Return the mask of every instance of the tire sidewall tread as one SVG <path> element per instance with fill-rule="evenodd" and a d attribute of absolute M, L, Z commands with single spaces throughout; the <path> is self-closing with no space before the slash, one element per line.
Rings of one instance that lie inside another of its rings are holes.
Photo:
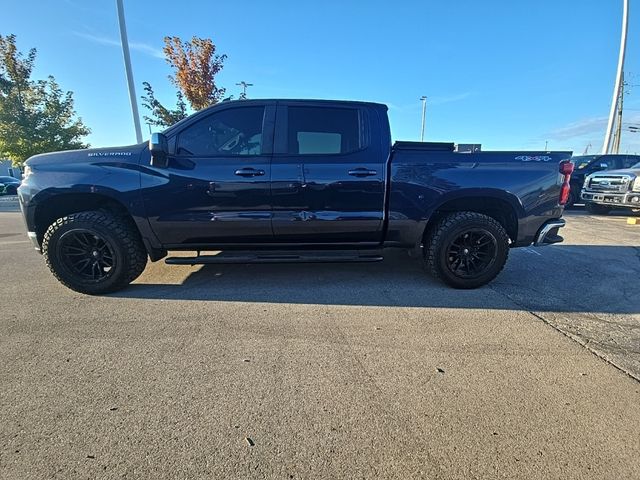
<path fill-rule="evenodd" d="M 124 288 L 141 274 L 147 264 L 147 254 L 136 227 L 130 219 L 115 215 L 111 212 L 99 211 L 85 211 L 67 215 L 56 220 L 46 231 L 42 243 L 42 249 L 46 264 L 58 281 L 74 291 L 93 295 L 113 292 Z M 108 240 L 116 248 L 114 254 L 117 258 L 116 269 L 113 275 L 101 282 L 93 283 L 85 282 L 75 277 L 62 266 L 56 255 L 56 243 L 65 232 L 75 228 L 86 228 L 94 230 Z"/>
<path fill-rule="evenodd" d="M 509 237 L 503 226 L 495 219 L 487 215 L 469 211 L 450 213 L 443 218 L 427 233 L 424 244 L 424 263 L 427 270 L 434 277 L 455 288 L 464 289 L 478 288 L 490 282 L 502 271 L 508 257 L 509 247 Z M 444 255 L 442 250 L 447 246 L 452 236 L 460 233 L 466 228 L 482 228 L 490 232 L 497 240 L 496 258 L 490 268 L 478 278 L 466 279 L 455 276 L 444 264 Z"/>

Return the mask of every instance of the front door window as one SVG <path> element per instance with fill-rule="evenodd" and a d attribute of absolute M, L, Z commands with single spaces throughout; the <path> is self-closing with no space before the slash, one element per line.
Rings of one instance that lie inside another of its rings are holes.
<path fill-rule="evenodd" d="M 262 129 L 264 113 L 264 107 L 245 107 L 225 110 L 211 115 L 186 128 L 178 137 L 177 155 L 189 155 L 201 157 L 212 156 L 253 156 L 262 154 Z"/>

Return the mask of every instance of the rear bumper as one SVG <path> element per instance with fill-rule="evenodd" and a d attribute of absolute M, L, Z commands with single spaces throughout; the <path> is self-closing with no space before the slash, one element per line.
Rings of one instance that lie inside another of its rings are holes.
<path fill-rule="evenodd" d="M 636 208 L 640 208 L 640 192 L 615 193 L 599 192 L 587 191 L 583 190 L 581 194 L 582 199 L 589 202 L 603 205 L 614 206 L 620 206 Z"/>
<path fill-rule="evenodd" d="M 555 219 L 546 222 L 539 230 L 535 237 L 534 246 L 543 246 L 562 242 L 564 239 L 558 233 L 559 229 L 565 226 L 566 224 L 565 220 L 561 219 Z"/>

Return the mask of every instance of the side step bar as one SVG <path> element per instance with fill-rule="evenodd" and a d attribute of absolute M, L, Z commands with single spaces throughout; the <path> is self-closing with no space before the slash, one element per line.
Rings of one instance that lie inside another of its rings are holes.
<path fill-rule="evenodd" d="M 200 255 L 189 257 L 170 257 L 165 259 L 165 264 L 180 265 L 215 264 L 278 263 L 344 263 L 367 262 L 376 262 L 384 260 L 381 252 L 376 250 L 368 251 L 354 251 L 326 251 L 266 252 L 222 252 L 216 255 Z"/>

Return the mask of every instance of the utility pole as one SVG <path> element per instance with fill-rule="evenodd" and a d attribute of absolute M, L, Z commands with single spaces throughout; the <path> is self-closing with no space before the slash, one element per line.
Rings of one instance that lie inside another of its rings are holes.
<path fill-rule="evenodd" d="M 422 102 L 422 114 L 421 129 L 421 133 L 420 142 L 424 142 L 425 121 L 426 119 L 426 107 L 427 97 L 425 96 L 421 96 L 420 99 Z"/>
<path fill-rule="evenodd" d="M 236 85 L 241 86 L 243 90 L 239 97 L 240 100 L 246 99 L 247 97 L 246 93 L 247 87 L 253 86 L 255 84 L 249 83 L 244 82 L 246 81 L 243 81 L 236 83 Z"/>
<path fill-rule="evenodd" d="M 141 128 L 134 82 L 131 64 L 129 47 L 125 22 L 123 4 L 123 0 L 116 0 L 118 18 L 123 55 L 128 86 L 130 100 L 136 136 L 137 143 L 142 143 L 143 139 L 142 138 Z"/>
<path fill-rule="evenodd" d="M 547 152 L 548 150 L 548 141 L 545 141 L 545 146 L 544 151 Z"/>
<path fill-rule="evenodd" d="M 624 71 L 623 73 L 623 80 L 620 88 L 618 105 L 616 130 L 614 138 L 613 147 L 613 153 L 618 154 L 620 148 L 622 129 L 623 112 L 624 90 L 625 86 L 624 77 Z"/>
<path fill-rule="evenodd" d="M 588 155 L 589 148 L 593 146 L 592 145 L 591 143 L 588 143 L 583 153 L 584 156 Z"/>
<path fill-rule="evenodd" d="M 626 43 L 628 24 L 629 0 L 623 0 L 623 7 L 622 28 L 616 80 L 614 85 L 613 94 L 608 123 L 602 150 L 602 154 L 610 153 L 611 139 L 613 133 L 615 116 L 618 109 L 620 91 L 622 87 L 622 82 L 626 47 Z"/>

